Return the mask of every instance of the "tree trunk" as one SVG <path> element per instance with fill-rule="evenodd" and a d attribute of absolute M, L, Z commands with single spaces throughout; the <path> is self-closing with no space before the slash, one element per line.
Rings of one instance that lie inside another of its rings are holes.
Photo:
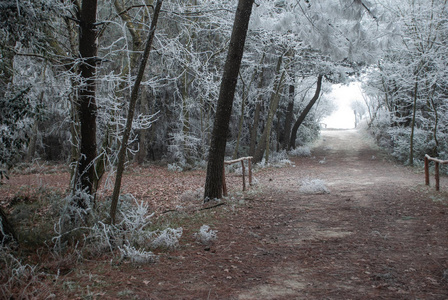
<path fill-rule="evenodd" d="M 277 63 L 276 70 L 276 78 L 274 82 L 274 85 L 270 101 L 270 106 L 269 108 L 267 122 L 254 154 L 253 162 L 256 163 L 260 162 L 266 149 L 269 147 L 270 134 L 275 113 L 276 113 L 279 101 L 279 94 L 281 86 L 285 76 L 285 71 L 283 71 L 279 79 L 278 74 L 279 74 L 283 59 L 283 56 L 280 56 Z M 267 151 L 268 156 L 269 155 L 269 151 Z"/>
<path fill-rule="evenodd" d="M 249 155 L 252 156 L 254 155 L 255 151 L 256 142 L 257 140 L 258 126 L 260 115 L 262 105 L 262 101 L 263 97 L 261 93 L 260 92 L 257 98 L 253 124 L 251 129 L 250 136 Z M 264 70 L 262 70 L 260 76 L 258 87 L 258 91 L 259 90 L 263 87 L 263 78 Z"/>
<path fill-rule="evenodd" d="M 273 122 L 277 109 L 280 98 L 280 92 L 285 75 L 285 71 L 283 71 L 281 76 L 279 80 L 275 86 L 275 90 L 273 92 L 272 96 L 266 124 L 254 154 L 253 163 L 257 163 L 261 161 L 264 153 L 265 153 L 265 159 L 267 163 L 269 156 L 269 152 L 271 131 Z"/>
<path fill-rule="evenodd" d="M 207 169 L 204 197 L 204 201 L 222 197 L 222 181 L 226 141 L 237 81 L 240 66 L 243 54 L 246 37 L 254 0 L 239 0 L 230 41 L 229 49 L 226 60 L 221 84 L 211 141 Z"/>
<path fill-rule="evenodd" d="M 139 165 L 143 164 L 146 158 L 147 154 L 147 133 L 148 129 L 141 129 L 138 134 L 139 136 L 139 140 L 138 142 L 139 146 L 138 151 L 136 155 L 136 161 Z M 142 92 L 140 104 L 140 113 L 143 115 L 148 115 L 149 113 L 149 105 L 147 97 L 147 91 L 145 86 L 142 90 Z"/>
<path fill-rule="evenodd" d="M 238 125 L 238 133 L 237 135 L 236 144 L 233 155 L 233 159 L 236 159 L 238 156 L 240 141 L 241 137 L 245 111 L 246 101 L 247 96 L 249 87 L 247 87 L 247 91 L 246 92 L 246 87 L 244 82 L 242 79 L 243 84 L 243 88 L 241 106 L 241 113 Z"/>
<path fill-rule="evenodd" d="M 233 155 L 233 159 L 236 159 L 238 155 L 240 143 L 243 127 L 244 118 L 246 105 L 247 100 L 249 96 L 250 88 L 252 84 L 256 77 L 258 70 L 258 66 L 257 66 L 254 71 L 250 81 L 248 85 L 246 87 L 246 85 L 243 78 L 242 77 L 241 79 L 243 86 L 241 109 L 241 114 L 238 126 L 238 131 L 237 140 Z M 264 59 L 264 53 L 259 64 L 260 65 L 261 65 Z M 241 77 L 241 73 L 240 76 Z"/>
<path fill-rule="evenodd" d="M 34 121 L 31 131 L 31 135 L 29 143 L 28 148 L 27 154 L 25 159 L 27 162 L 31 162 L 34 157 L 36 149 L 36 145 L 38 132 L 38 120 L 37 117 Z M 47 65 L 46 63 L 42 71 L 42 81 L 45 82 Z M 39 98 L 39 103 L 42 104 L 45 93 L 44 91 L 41 91 Z"/>
<path fill-rule="evenodd" d="M 12 84 L 14 75 L 14 55 L 15 57 L 14 51 L 9 50 L 15 48 L 16 43 L 13 38 L 6 41 L 2 41 L 2 43 L 6 43 L 6 47 L 0 47 L 0 55 L 2 59 L 0 61 L 0 70 L 2 74 L 0 84 L 1 84 L 0 89 L 0 98 L 4 98 L 8 89 L 10 88 L 10 84 Z"/>
<path fill-rule="evenodd" d="M 311 109 L 319 98 L 321 89 L 323 75 L 319 75 L 318 77 L 316 90 L 314 95 L 312 99 L 310 101 L 295 123 L 292 129 L 291 134 L 289 145 L 288 149 L 290 150 L 295 148 L 295 145 L 297 134 L 298 129 L 303 122 L 306 117 Z"/>
<path fill-rule="evenodd" d="M 38 121 L 36 120 L 34 120 L 33 125 L 31 129 L 31 136 L 29 142 L 28 148 L 26 156 L 25 161 L 29 162 L 33 162 L 32 161 L 35 155 L 36 149 L 37 138 L 38 132 Z"/>
<path fill-rule="evenodd" d="M 93 185 L 95 174 L 93 166 L 97 151 L 96 134 L 96 124 L 97 108 L 95 96 L 95 79 L 96 67 L 97 45 L 96 14 L 97 10 L 97 0 L 83 0 L 80 14 L 79 31 L 79 51 L 82 62 L 79 70 L 81 77 L 81 81 L 79 93 L 79 99 L 78 114 L 80 122 L 80 131 L 81 135 L 80 148 L 80 158 L 78 164 L 77 189 L 82 190 L 90 194 L 93 194 Z M 82 208 L 87 208 L 87 204 L 84 199 L 76 199 L 76 205 Z"/>
<path fill-rule="evenodd" d="M 287 110 L 285 118 L 284 129 L 281 133 L 282 136 L 281 141 L 281 148 L 285 150 L 288 146 L 288 139 L 290 135 L 292 124 L 294 113 L 295 88 L 294 84 L 293 83 L 292 85 L 289 86 L 289 100 L 287 108 Z"/>
<path fill-rule="evenodd" d="M 140 86 L 148 60 L 157 24 L 159 15 L 163 0 L 157 0 L 155 7 L 148 37 L 143 55 L 139 67 L 138 73 L 132 90 L 128 113 L 125 127 L 118 156 L 118 161 L 116 178 L 112 198 L 110 214 L 110 220 L 111 224 L 115 224 L 115 218 L 121 186 L 122 174 L 123 176 L 126 153 L 129 137 L 131 132 L 133 119 Z"/>
<path fill-rule="evenodd" d="M 128 72 L 134 72 L 137 67 L 140 52 L 143 51 L 144 42 L 142 34 L 142 25 L 137 26 L 125 7 L 123 0 L 115 0 L 114 2 L 115 10 L 125 24 L 130 34 L 132 42 L 132 52 L 131 50 L 129 65 L 123 69 L 123 75 Z M 138 152 L 136 155 L 135 159 L 138 164 L 142 164 L 147 156 L 147 129 L 141 129 L 138 133 L 139 138 L 138 141 Z M 140 112 L 144 115 L 148 115 L 148 101 L 146 97 L 146 89 L 144 89 L 140 99 Z M 153 5 L 153 0 L 146 1 L 147 5 Z M 145 13 L 144 20 L 148 19 L 148 17 Z M 120 88 L 121 91 L 124 87 L 124 83 Z"/>
<path fill-rule="evenodd" d="M 413 107 L 413 111 L 411 125 L 410 145 L 410 150 L 409 163 L 412 167 L 414 164 L 414 136 L 415 124 L 416 112 L 418 87 L 418 77 L 417 77 L 414 88 Z"/>

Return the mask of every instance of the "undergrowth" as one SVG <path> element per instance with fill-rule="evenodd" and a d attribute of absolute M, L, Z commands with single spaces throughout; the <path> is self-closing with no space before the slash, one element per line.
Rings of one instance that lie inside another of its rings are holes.
<path fill-rule="evenodd" d="M 49 190 L 40 190 L 37 194 L 18 198 L 8 208 L 12 222 L 18 234 L 18 248 L 1 247 L 0 252 L 0 299 L 46 299 L 50 294 L 51 286 L 45 286 L 44 282 L 56 282 L 61 271 L 74 269 L 75 263 L 107 256 L 112 261 L 128 260 L 135 265 L 156 263 L 161 252 L 173 250 L 178 247 L 184 231 L 183 227 L 190 215 L 182 213 L 156 220 L 147 203 L 138 200 L 130 194 L 120 196 L 117 219 L 114 225 L 108 223 L 111 199 L 104 199 L 95 204 L 90 196 L 82 191 L 66 197 Z M 204 213 L 196 213 L 189 221 L 191 226 L 206 219 Z M 88 204 L 86 209 L 76 206 L 74 198 L 83 200 Z M 178 224 L 176 228 L 171 223 Z M 158 254 L 153 253 L 156 249 Z"/>
<path fill-rule="evenodd" d="M 320 179 L 312 179 L 306 178 L 301 181 L 301 185 L 299 189 L 300 192 L 306 194 L 328 194 L 331 192 L 330 191 L 326 185 L 325 181 Z"/>

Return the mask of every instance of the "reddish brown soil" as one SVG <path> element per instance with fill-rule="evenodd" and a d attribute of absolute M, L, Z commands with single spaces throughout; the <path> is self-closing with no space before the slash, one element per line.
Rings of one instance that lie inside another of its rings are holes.
<path fill-rule="evenodd" d="M 324 131 L 322 139 L 313 150 L 311 158 L 292 158 L 294 166 L 264 169 L 254 173 L 259 184 L 244 194 L 239 193 L 241 177 L 229 175 L 231 195 L 222 206 L 200 211 L 200 204 L 181 196 L 187 190 L 193 190 L 203 185 L 204 171 L 172 173 L 163 168 L 135 169 L 128 174 L 124 189 L 136 192 L 138 198 L 148 200 L 160 218 L 168 218 L 177 205 L 185 207 L 192 220 L 184 224 L 184 235 L 178 250 L 159 253 L 160 258 L 157 264 L 136 266 L 125 260 L 120 264 L 111 263 L 111 257 L 85 261 L 68 267 L 67 274 L 59 277 L 55 283 L 48 282 L 48 293 L 56 299 L 315 299 L 448 299 L 448 219 L 447 194 L 424 186 L 424 176 L 422 172 L 396 164 L 378 151 L 356 131 Z M 192 236 L 205 219 L 218 233 L 218 239 L 209 249 L 195 242 Z M 331 194 L 305 194 L 298 192 L 303 178 L 323 179 L 327 184 Z M 15 191 L 14 182 L 20 182 L 18 175 L 5 189 L 11 193 Z M 441 190 L 448 190 L 447 178 L 442 178 Z"/>

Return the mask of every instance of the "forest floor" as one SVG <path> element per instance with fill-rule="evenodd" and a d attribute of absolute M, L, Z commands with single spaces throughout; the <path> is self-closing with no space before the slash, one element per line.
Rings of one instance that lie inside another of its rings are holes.
<path fill-rule="evenodd" d="M 173 173 L 161 167 L 131 168 L 124 181 L 124 189 L 140 199 L 148 202 L 156 213 L 155 219 L 175 220 L 178 226 L 183 226 L 184 234 L 177 249 L 158 253 L 159 259 L 156 264 L 137 265 L 125 260 L 119 264 L 112 263 L 109 256 L 83 260 L 79 263 L 57 264 L 60 274 L 56 280 L 46 279 L 47 295 L 56 299 L 391 299 L 448 299 L 448 193 L 447 177 L 442 177 L 441 192 L 425 186 L 423 170 L 401 166 L 379 150 L 356 130 L 341 131 L 323 131 L 322 137 L 312 150 L 312 157 L 291 158 L 293 164 L 280 168 L 264 168 L 253 173 L 258 183 L 245 192 L 241 192 L 241 176 L 228 174 L 230 196 L 223 201 L 224 205 L 204 210 L 199 200 L 191 196 L 195 190 L 203 185 L 204 171 Z M 0 199 L 5 207 L 10 196 L 19 192 L 17 187 L 32 189 L 43 184 L 54 186 L 68 178 L 67 174 L 56 170 L 55 174 L 39 175 L 39 183 L 34 184 L 35 174 L 15 176 L 0 189 L 4 196 Z M 196 242 L 193 235 L 203 223 L 218 231 L 218 238 L 210 248 Z M 302 180 L 321 179 L 326 183 L 329 193 L 307 194 L 300 191 Z M 56 272 L 56 267 L 51 268 L 43 263 L 41 268 L 47 272 Z"/>

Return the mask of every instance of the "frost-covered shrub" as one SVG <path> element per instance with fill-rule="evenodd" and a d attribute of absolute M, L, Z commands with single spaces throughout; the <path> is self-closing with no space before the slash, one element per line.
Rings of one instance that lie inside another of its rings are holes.
<path fill-rule="evenodd" d="M 211 230 L 211 228 L 207 225 L 203 224 L 205 225 L 202 225 L 198 233 L 195 233 L 194 236 L 196 239 L 198 241 L 205 245 L 209 245 L 213 243 L 217 238 L 217 231 L 215 230 Z"/>
<path fill-rule="evenodd" d="M 100 219 L 90 228 L 89 233 L 86 237 L 90 245 L 98 248 L 98 250 L 110 248 L 111 252 L 114 246 L 110 244 L 110 240 L 113 240 L 115 244 L 128 244 L 138 246 L 144 246 L 152 239 L 152 232 L 147 228 L 151 223 L 151 219 L 153 215 L 149 213 L 149 206 L 148 204 L 138 200 L 130 194 L 120 196 L 120 204 L 118 208 L 118 213 L 116 223 L 115 225 L 104 224 Z M 108 208 L 110 206 L 106 201 L 104 209 Z"/>
<path fill-rule="evenodd" d="M 261 162 L 257 164 L 257 167 L 261 168 L 270 167 L 276 167 L 280 168 L 285 166 L 292 165 L 292 163 L 289 159 L 286 150 L 285 150 L 278 152 L 274 152 L 270 154 L 268 162 L 267 163 L 264 157 Z"/>
<path fill-rule="evenodd" d="M 269 155 L 269 160 L 271 164 L 281 164 L 288 163 L 290 164 L 291 162 L 285 149 L 282 151 L 276 152 L 272 152 L 270 156 Z"/>
<path fill-rule="evenodd" d="M 206 169 L 207 165 L 207 161 L 203 159 L 201 159 L 194 162 L 194 164 L 193 169 L 197 170 Z"/>
<path fill-rule="evenodd" d="M 167 169 L 168 167 L 168 171 L 175 172 L 182 172 L 184 168 L 180 165 L 177 163 L 171 163 L 173 164 L 168 164 Z"/>
<path fill-rule="evenodd" d="M 400 161 L 405 162 L 409 162 L 410 148 L 410 142 L 411 128 L 400 128 L 396 127 L 388 130 L 388 132 L 392 140 L 392 155 Z M 419 128 L 415 128 L 414 132 L 413 147 L 414 155 L 414 159 L 422 159 L 426 153 L 431 153 L 436 146 L 436 144 L 432 137 L 431 133 L 429 133 Z"/>
<path fill-rule="evenodd" d="M 326 184 L 324 180 L 318 179 L 305 179 L 301 181 L 301 186 L 299 189 L 300 192 L 306 194 L 326 194 L 330 193 L 329 189 L 326 186 Z"/>
<path fill-rule="evenodd" d="M 95 213 L 92 207 L 94 197 L 85 191 L 77 190 L 74 193 L 64 198 L 61 204 L 62 207 L 58 216 L 60 216 L 54 225 L 54 230 L 56 234 L 52 239 L 56 251 L 62 251 L 69 240 L 71 236 L 75 236 L 83 230 L 88 229 L 88 223 L 95 221 Z M 80 207 L 77 203 L 83 203 L 85 207 Z"/>
<path fill-rule="evenodd" d="M 153 253 L 154 252 L 143 250 L 145 249 L 137 249 L 133 246 L 129 246 L 125 244 L 123 247 L 119 247 L 119 249 L 121 253 L 122 259 L 128 258 L 130 259 L 132 263 L 140 265 L 142 264 L 155 263 L 159 257 Z"/>
<path fill-rule="evenodd" d="M 297 134 L 296 145 L 303 145 L 308 144 L 313 142 L 319 137 L 320 133 L 320 125 L 311 119 L 314 119 L 309 117 L 305 119 L 305 120 L 299 128 Z"/>
<path fill-rule="evenodd" d="M 288 154 L 292 156 L 303 157 L 309 157 L 311 156 L 311 152 L 309 147 L 305 146 L 301 146 L 299 147 L 298 147 L 289 151 Z"/>
<path fill-rule="evenodd" d="M 167 228 L 160 232 L 155 234 L 157 237 L 152 241 L 151 246 L 153 248 L 160 248 L 175 249 L 179 244 L 179 239 L 181 238 L 183 231 L 183 229 L 184 228 L 180 227 L 176 229 L 171 228 Z"/>
<path fill-rule="evenodd" d="M 54 227 L 56 234 L 52 240 L 54 244 L 54 251 L 59 252 L 65 249 L 66 244 L 70 241 L 69 237 L 74 236 L 79 242 L 83 237 L 84 243 L 81 244 L 87 252 L 93 255 L 107 251 L 113 252 L 118 245 L 126 244 L 139 247 L 147 245 L 151 240 L 154 234 L 147 228 L 151 223 L 151 217 L 154 215 L 149 213 L 149 207 L 146 203 L 137 201 L 132 195 L 127 194 L 120 197 L 116 222 L 113 226 L 105 221 L 108 217 L 108 213 L 110 206 L 110 199 L 100 203 L 96 209 L 91 209 L 89 204 L 88 211 L 79 208 L 72 204 L 72 199 L 65 199 L 66 202 L 60 218 Z M 89 222 L 78 222 L 77 219 L 85 220 L 88 215 Z"/>
<path fill-rule="evenodd" d="M 168 146 L 168 158 L 170 161 L 174 161 L 174 165 L 184 170 L 188 170 L 197 167 L 196 163 L 204 161 L 204 152 L 206 145 L 205 140 L 193 132 L 188 133 L 188 134 L 184 132 L 184 127 L 181 122 L 177 122 L 178 128 L 174 132 L 170 133 L 170 137 L 169 139 L 170 143 Z M 188 125 L 192 125 L 191 123 Z"/>
<path fill-rule="evenodd" d="M 154 214 L 149 214 L 149 205 L 142 201 L 138 201 L 131 195 L 134 205 L 127 206 L 126 209 L 121 209 L 120 211 L 121 219 L 117 225 L 125 234 L 126 239 L 133 244 L 144 245 L 150 237 L 150 233 L 146 229 L 147 226 L 151 224 L 151 219 Z"/>

